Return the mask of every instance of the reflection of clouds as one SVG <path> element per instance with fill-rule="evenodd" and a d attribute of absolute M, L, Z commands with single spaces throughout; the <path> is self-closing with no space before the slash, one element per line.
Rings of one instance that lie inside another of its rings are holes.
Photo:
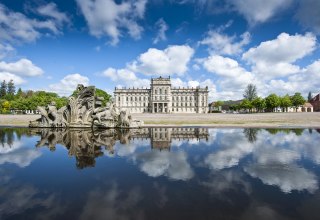
<path fill-rule="evenodd" d="M 4 145 L 0 150 L 0 165 L 6 163 L 13 163 L 19 166 L 20 167 L 25 167 L 31 164 L 31 162 L 37 158 L 41 155 L 40 151 L 36 151 L 36 150 L 24 147 L 23 148 L 23 143 L 20 141 L 14 141 L 12 145 L 10 147 L 8 144 L 4 144 Z"/>
<path fill-rule="evenodd" d="M 277 212 L 266 204 L 260 204 L 254 201 L 254 202 L 250 204 L 250 205 L 245 211 L 239 219 L 248 220 L 258 220 L 256 219 L 263 220 L 286 220 L 290 219 L 286 217 Z"/>
<path fill-rule="evenodd" d="M 144 214 L 139 207 L 139 202 L 141 202 L 143 198 L 142 197 L 140 188 L 134 188 L 128 191 L 123 191 L 119 189 L 116 183 L 115 183 L 110 186 L 106 187 L 103 189 L 98 188 L 88 193 L 88 199 L 83 209 L 83 211 L 80 215 L 80 220 L 89 219 L 96 219 L 94 220 L 105 219 L 119 220 L 130 219 L 144 219 Z"/>
<path fill-rule="evenodd" d="M 211 173 L 208 181 L 202 182 L 202 185 L 208 187 L 211 193 L 217 195 L 221 197 L 225 200 L 230 200 L 229 196 L 224 196 L 226 192 L 235 191 L 233 192 L 244 191 L 248 195 L 251 191 L 251 187 L 249 183 L 250 182 L 245 181 L 244 178 L 244 174 L 241 172 L 236 171 L 232 170 L 221 170 L 223 171 L 213 172 Z"/>
<path fill-rule="evenodd" d="M 269 147 L 265 147 L 265 145 L 256 148 L 253 154 L 256 160 L 259 164 L 288 164 L 300 159 L 300 154 L 297 152 L 292 150 L 279 148 L 274 146 Z"/>
<path fill-rule="evenodd" d="M 5 200 L 0 201 L 0 219 L 2 219 L 1 216 L 16 215 L 23 215 L 26 211 L 41 207 L 43 211 L 37 211 L 37 216 L 41 219 L 49 219 L 49 217 L 55 216 L 59 213 L 63 213 L 63 208 L 60 206 L 56 196 L 53 194 L 49 194 L 41 192 L 32 186 L 28 185 L 17 186 L 13 186 L 1 186 L 0 194 L 0 198 L 5 198 Z M 37 220 L 37 217 L 33 218 Z"/>
<path fill-rule="evenodd" d="M 146 139 L 137 139 L 133 140 L 130 140 L 130 143 L 124 144 L 120 144 L 118 141 L 115 146 L 116 154 L 121 157 L 129 156 L 134 154 L 138 149 L 139 148 L 147 147 L 150 146 L 150 140 Z"/>
<path fill-rule="evenodd" d="M 218 170 L 233 167 L 239 164 L 242 159 L 248 155 L 252 155 L 252 159 L 249 165 L 245 169 L 247 173 L 254 177 L 261 179 L 264 184 L 278 186 L 282 191 L 287 192 L 294 190 L 307 190 L 310 192 L 316 191 L 318 182 L 315 175 L 303 168 L 295 164 L 304 156 L 309 158 L 315 162 L 320 160 L 320 149 L 315 143 L 319 142 L 320 136 L 315 134 L 311 136 L 308 132 L 303 132 L 301 136 L 291 133 L 285 133 L 281 132 L 273 135 L 263 130 L 257 134 L 257 140 L 253 143 L 249 143 L 243 134 L 237 130 L 223 130 L 218 131 L 216 138 L 216 143 L 219 147 L 215 152 L 207 155 L 204 160 L 205 164 L 211 169 Z"/>
<path fill-rule="evenodd" d="M 299 190 L 297 191 L 306 190 L 310 192 L 314 192 L 318 187 L 317 178 L 313 173 L 309 172 L 303 168 L 299 167 L 295 165 L 274 165 L 268 164 L 270 165 L 251 165 L 245 168 L 245 171 L 253 177 L 258 178 L 265 184 L 278 186 L 283 192 L 288 193 L 294 190 Z"/>
<path fill-rule="evenodd" d="M 187 160 L 187 154 L 182 151 L 175 152 L 161 151 L 149 151 L 151 152 L 146 152 L 136 155 L 136 161 L 141 162 L 140 169 L 147 174 L 152 177 L 157 177 L 163 175 L 167 176 L 172 179 L 177 180 L 187 180 L 193 177 L 194 173 L 190 165 Z"/>
<path fill-rule="evenodd" d="M 166 191 L 166 187 L 164 186 L 159 185 L 156 181 L 153 185 L 153 186 L 155 190 L 155 192 L 159 195 L 156 195 L 157 199 L 157 200 L 154 201 L 156 205 L 160 208 L 163 208 L 168 201 L 170 199 L 167 196 Z"/>
<path fill-rule="evenodd" d="M 240 130 L 233 130 L 234 134 L 227 130 L 223 130 L 223 135 L 219 141 L 220 146 L 219 146 L 221 150 L 218 150 L 217 152 L 209 154 L 205 159 L 205 163 L 212 169 L 218 170 L 219 169 L 229 168 L 238 165 L 239 161 L 245 156 L 252 152 L 253 146 L 251 143 L 248 143 L 243 134 L 238 132 Z"/>
<path fill-rule="evenodd" d="M 272 135 L 264 131 L 258 139 L 257 143 L 253 151 L 253 163 L 245 168 L 245 171 L 252 176 L 260 179 L 264 184 L 278 186 L 282 191 L 287 193 L 293 190 L 307 190 L 310 192 L 314 192 L 318 187 L 317 177 L 312 173 L 299 166 L 295 163 L 302 158 L 303 152 L 311 146 L 314 146 L 314 140 L 317 136 L 311 136 L 305 131 L 300 137 L 293 133 L 279 133 Z"/>

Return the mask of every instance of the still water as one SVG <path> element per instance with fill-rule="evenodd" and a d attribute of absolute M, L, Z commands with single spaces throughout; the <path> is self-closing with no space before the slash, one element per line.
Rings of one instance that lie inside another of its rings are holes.
<path fill-rule="evenodd" d="M 13 219 L 78 219 L 109 219 L 113 220 L 138 219 L 169 219 L 249 219 L 320 219 L 320 130 L 310 129 L 223 129 L 201 128 L 157 128 L 125 131 L 111 130 L 100 131 L 82 130 L 59 130 L 15 128 L 0 128 L 0 220 Z"/>

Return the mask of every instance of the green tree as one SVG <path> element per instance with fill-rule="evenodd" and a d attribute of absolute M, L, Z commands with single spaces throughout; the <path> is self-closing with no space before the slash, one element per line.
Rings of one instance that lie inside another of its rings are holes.
<path fill-rule="evenodd" d="M 249 110 L 251 113 L 251 110 L 253 107 L 252 103 L 247 99 L 244 99 L 241 103 L 240 105 L 242 109 Z"/>
<path fill-rule="evenodd" d="M 291 98 L 292 105 L 296 108 L 296 112 L 297 110 L 297 108 L 301 105 L 302 105 L 306 102 L 304 98 L 302 97 L 301 93 L 298 93 L 298 92 L 294 94 Z"/>
<path fill-rule="evenodd" d="M 104 99 L 102 103 L 102 106 L 106 106 L 106 103 L 109 102 L 109 101 L 111 97 L 111 95 L 110 95 L 106 92 L 103 90 L 97 88 L 96 91 L 95 95 L 98 97 L 103 97 Z"/>
<path fill-rule="evenodd" d="M 286 111 L 288 111 L 288 107 L 292 106 L 292 103 L 289 95 L 288 94 L 282 97 L 280 97 L 280 106 L 283 110 L 284 113 L 284 109 Z"/>
<path fill-rule="evenodd" d="M 255 98 L 252 102 L 253 107 L 256 108 L 257 111 L 260 112 L 264 109 L 266 108 L 266 104 L 264 99 L 260 97 L 256 97 L 258 98 Z"/>
<path fill-rule="evenodd" d="M 266 106 L 269 110 L 273 112 L 276 107 L 280 106 L 280 100 L 278 96 L 275 94 L 274 93 L 270 94 L 268 97 L 267 96 L 265 100 Z"/>
<path fill-rule="evenodd" d="M 214 103 L 214 107 L 218 107 L 222 106 L 224 102 L 222 101 L 217 101 Z"/>
<path fill-rule="evenodd" d="M 13 80 L 10 80 L 7 85 L 7 93 L 8 95 L 12 95 L 12 97 L 15 93 L 15 86 Z"/>
<path fill-rule="evenodd" d="M 2 109 L 1 107 L 1 113 L 8 113 L 10 109 L 10 102 L 6 100 L 1 104 Z"/>
<path fill-rule="evenodd" d="M 0 86 L 0 97 L 4 98 L 3 97 L 7 94 L 7 84 L 5 80 L 4 79 Z"/>
<path fill-rule="evenodd" d="M 250 101 L 254 100 L 257 96 L 257 89 L 255 85 L 253 84 L 248 84 L 246 89 L 243 95 L 244 98 Z"/>
<path fill-rule="evenodd" d="M 23 93 L 21 88 L 19 88 L 16 94 L 16 98 L 18 98 L 22 97 Z"/>
<path fill-rule="evenodd" d="M 311 90 L 310 92 L 309 90 L 308 96 L 308 100 L 309 102 L 312 98 Z"/>

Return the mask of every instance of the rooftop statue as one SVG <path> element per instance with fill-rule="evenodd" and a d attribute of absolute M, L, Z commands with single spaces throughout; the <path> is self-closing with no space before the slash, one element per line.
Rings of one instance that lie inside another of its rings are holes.
<path fill-rule="evenodd" d="M 68 104 L 60 109 L 56 109 L 56 103 L 52 102 L 46 107 L 38 106 L 37 108 L 41 114 L 40 118 L 34 121 L 30 121 L 29 127 L 47 127 L 60 128 L 64 127 L 77 128 L 93 127 L 102 128 L 135 128 L 143 126 L 143 121 L 137 120 L 133 120 L 129 112 L 125 110 L 118 111 L 112 100 L 106 104 L 106 107 L 102 107 L 103 97 L 97 97 L 95 94 L 95 86 L 90 86 L 86 87 L 81 84 L 79 84 L 76 91 L 76 95 L 68 97 Z"/>

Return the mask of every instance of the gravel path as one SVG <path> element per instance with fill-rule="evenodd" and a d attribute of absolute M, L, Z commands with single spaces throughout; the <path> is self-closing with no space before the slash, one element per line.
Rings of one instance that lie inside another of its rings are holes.
<path fill-rule="evenodd" d="M 316 112 L 312 113 L 269 113 L 247 114 L 133 114 L 133 118 L 143 120 L 146 126 L 198 126 L 221 127 L 311 127 L 320 128 L 320 112 Z M 0 115 L 0 126 L 28 126 L 29 121 L 34 120 L 40 117 L 39 115 Z"/>

